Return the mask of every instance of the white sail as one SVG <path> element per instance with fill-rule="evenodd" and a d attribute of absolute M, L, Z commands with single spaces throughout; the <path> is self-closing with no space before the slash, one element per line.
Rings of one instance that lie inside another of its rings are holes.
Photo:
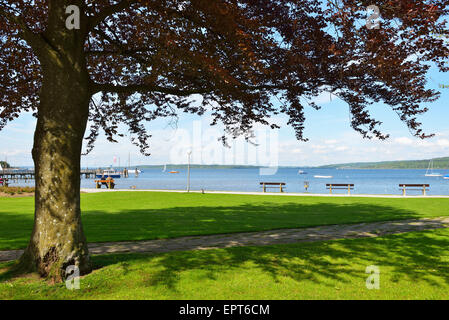
<path fill-rule="evenodd" d="M 430 160 L 428 168 L 425 175 L 427 177 L 441 177 L 442 175 L 438 173 L 434 173 L 433 170 L 433 160 Z"/>
<path fill-rule="evenodd" d="M 166 172 L 166 163 L 164 166 L 163 172 Z"/>
<path fill-rule="evenodd" d="M 0 170 L 3 170 L 1 163 L 0 164 Z"/>

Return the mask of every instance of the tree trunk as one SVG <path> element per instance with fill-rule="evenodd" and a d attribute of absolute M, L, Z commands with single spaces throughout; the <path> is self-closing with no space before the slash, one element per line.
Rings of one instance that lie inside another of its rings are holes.
<path fill-rule="evenodd" d="M 88 78 L 87 71 L 81 73 L 80 69 L 49 59 L 42 62 L 44 75 L 40 98 L 40 103 L 32 153 L 36 172 L 35 216 L 34 226 L 29 244 L 19 262 L 18 267 L 23 271 L 37 271 L 40 275 L 60 281 L 66 278 L 66 268 L 71 265 L 78 267 L 81 274 L 89 273 L 92 269 L 86 241 L 81 221 L 80 200 L 80 163 L 82 144 L 88 118 L 90 95 L 88 88 Z"/>

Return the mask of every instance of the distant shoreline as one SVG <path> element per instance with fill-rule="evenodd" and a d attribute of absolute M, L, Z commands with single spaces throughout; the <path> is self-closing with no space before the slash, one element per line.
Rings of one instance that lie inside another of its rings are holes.
<path fill-rule="evenodd" d="M 288 168 L 301 170 L 320 169 L 352 169 L 377 170 L 398 169 L 405 170 L 409 169 L 418 170 L 426 170 L 429 166 L 429 162 L 433 160 L 433 170 L 449 170 L 449 157 L 442 157 L 444 158 L 439 158 L 419 160 L 405 160 L 391 161 L 369 162 L 363 162 L 345 163 L 316 166 L 278 166 L 279 169 L 283 169 Z M 204 165 L 192 164 L 189 166 L 193 169 L 259 169 L 265 166 L 241 165 Z M 136 168 L 143 169 L 153 169 L 158 168 L 163 169 L 165 165 L 141 165 Z M 188 164 L 166 164 L 167 168 L 174 169 L 180 169 L 185 168 Z"/>
<path fill-rule="evenodd" d="M 350 170 L 426 170 L 428 167 L 409 167 L 405 168 L 401 167 L 364 167 L 363 166 L 357 167 L 340 167 L 336 165 L 327 165 L 325 166 L 314 167 L 296 166 L 279 166 L 276 168 L 283 169 L 310 170 L 325 169 Z M 266 167 L 260 166 L 238 166 L 228 165 L 230 166 L 222 165 L 190 165 L 190 169 L 260 169 Z M 152 169 L 162 169 L 165 167 L 162 165 L 155 165 L 153 166 L 136 166 L 139 170 Z M 182 165 L 167 165 L 167 170 L 176 169 L 184 169 L 189 165 L 186 164 Z M 435 170 L 449 170 L 449 166 L 445 167 L 434 167 Z"/>

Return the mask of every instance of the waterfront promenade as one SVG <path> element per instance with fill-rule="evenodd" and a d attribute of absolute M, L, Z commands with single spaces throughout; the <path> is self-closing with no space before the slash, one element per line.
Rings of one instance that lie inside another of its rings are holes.
<path fill-rule="evenodd" d="M 419 195 L 395 195 L 361 194 L 353 194 L 349 195 L 345 193 L 346 194 L 310 193 L 293 193 L 265 192 L 267 193 L 259 192 L 251 192 L 229 191 L 198 190 L 190 190 L 189 193 L 206 194 L 218 194 L 241 195 L 273 196 L 282 196 L 313 197 L 334 197 L 365 198 L 449 198 L 449 195 L 425 195 L 427 196 Z M 82 188 L 80 192 L 87 193 L 116 192 L 155 192 L 178 193 L 187 193 L 187 190 L 169 190 L 147 189 L 100 189 Z"/>

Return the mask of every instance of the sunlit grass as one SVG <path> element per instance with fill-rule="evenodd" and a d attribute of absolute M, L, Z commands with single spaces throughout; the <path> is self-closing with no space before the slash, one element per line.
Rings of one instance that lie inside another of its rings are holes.
<path fill-rule="evenodd" d="M 449 229 L 440 229 L 432 231 L 410 233 L 377 238 L 332 241 L 263 247 L 246 247 L 201 251 L 175 252 L 155 255 L 131 254 L 97 256 L 93 259 L 98 269 L 91 274 L 81 278 L 81 289 L 72 291 L 66 289 L 65 284 L 52 285 L 35 277 L 12 279 L 6 274 L 0 272 L 0 299 L 449 299 Z M 367 290 L 366 285 L 366 266 L 375 265 L 380 268 L 380 289 Z M 0 264 L 0 268 L 6 268 L 9 264 Z"/>
<path fill-rule="evenodd" d="M 164 193 L 150 192 L 112 192 L 114 193 L 82 194 L 81 198 L 83 223 L 88 242 L 140 240 L 178 237 L 182 236 L 255 231 L 283 228 L 307 227 L 319 225 L 353 223 L 442 216 L 449 216 L 449 199 L 403 199 L 381 198 L 359 198 L 295 197 L 240 195 Z M 0 250 L 23 248 L 27 245 L 32 229 L 34 201 L 32 197 L 26 198 L 0 198 Z"/>

